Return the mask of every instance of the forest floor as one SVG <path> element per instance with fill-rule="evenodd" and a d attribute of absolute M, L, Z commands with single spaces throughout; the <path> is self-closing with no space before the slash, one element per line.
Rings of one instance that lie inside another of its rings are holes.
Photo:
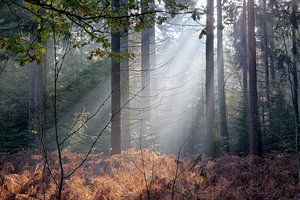
<path fill-rule="evenodd" d="M 110 157 L 99 154 L 92 154 L 83 166 L 64 182 L 63 199 L 71 200 L 108 199 L 114 200 L 125 199 L 186 199 L 205 199 L 209 200 L 242 199 L 300 199 L 300 189 L 297 185 L 297 164 L 293 158 L 286 155 L 274 155 L 263 158 L 249 157 L 226 156 L 214 161 L 203 161 L 201 156 L 195 159 L 176 160 L 176 156 L 166 155 L 147 150 L 135 150 L 132 149 Z M 41 156 L 22 153 L 18 153 L 10 155 L 0 155 L 0 199 L 34 200 L 39 199 L 55 199 L 56 185 L 50 175 L 43 176 L 43 160 Z M 63 152 L 64 172 L 68 175 L 86 155 L 67 152 Z M 58 169 L 52 169 L 52 175 L 57 179 L 59 175 Z M 55 160 L 56 153 L 52 153 L 51 157 Z M 57 166 L 58 162 L 54 160 L 53 165 Z"/>

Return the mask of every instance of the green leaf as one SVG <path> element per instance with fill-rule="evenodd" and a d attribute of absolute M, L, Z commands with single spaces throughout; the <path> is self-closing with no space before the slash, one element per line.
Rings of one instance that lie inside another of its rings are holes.
<path fill-rule="evenodd" d="M 48 32 L 44 30 L 40 33 L 40 35 L 42 42 L 45 42 L 48 38 Z"/>
<path fill-rule="evenodd" d="M 0 49 L 3 49 L 4 48 L 6 44 L 5 41 L 0 41 Z"/>
<path fill-rule="evenodd" d="M 34 136 L 38 135 L 38 131 L 34 130 L 31 131 L 31 132 L 33 136 Z"/>

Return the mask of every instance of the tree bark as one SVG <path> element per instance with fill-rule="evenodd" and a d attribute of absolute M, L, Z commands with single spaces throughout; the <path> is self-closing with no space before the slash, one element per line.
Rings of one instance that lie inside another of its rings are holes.
<path fill-rule="evenodd" d="M 248 0 L 247 10 L 248 12 L 248 53 L 249 87 L 249 110 L 250 114 L 249 118 L 250 136 L 249 138 L 250 152 L 251 155 L 261 155 L 262 153 L 261 130 L 259 120 L 258 104 L 257 85 L 257 81 L 256 58 L 256 48 L 255 25 L 255 17 L 254 4 L 254 0 Z"/>
<path fill-rule="evenodd" d="M 262 135 L 264 135 L 265 137 L 266 131 L 267 121 L 270 121 L 271 115 L 271 107 L 270 90 L 270 86 L 269 59 L 270 55 L 269 54 L 269 48 L 268 27 L 268 17 L 267 4 L 266 0 L 262 0 L 263 12 L 263 30 L 262 47 L 265 72 L 264 75 L 264 88 L 265 92 L 263 90 L 262 93 L 264 93 L 261 97 L 265 97 L 265 102 L 267 103 L 263 105 L 262 118 Z M 262 150 L 263 148 L 263 141 L 262 143 Z"/>
<path fill-rule="evenodd" d="M 142 92 L 143 103 L 142 108 L 143 106 L 142 121 L 141 119 L 142 125 L 141 124 L 142 129 L 141 130 L 143 139 L 141 140 L 143 144 L 141 145 L 144 146 L 148 146 L 149 144 L 148 140 L 150 139 L 151 129 L 151 86 L 150 82 L 151 74 L 151 68 L 150 57 L 152 53 L 151 50 L 151 32 L 152 34 L 151 28 L 152 30 L 151 24 L 152 20 L 151 20 L 145 16 L 146 17 L 145 19 L 146 27 L 143 28 L 141 32 L 141 69 L 142 73 L 141 80 L 141 84 L 144 88 Z M 150 3 L 152 3 L 148 0 L 143 0 L 141 3 L 141 7 L 142 13 L 148 12 L 151 7 Z"/>
<path fill-rule="evenodd" d="M 267 30 L 269 37 L 270 48 L 269 50 L 270 62 L 271 80 L 271 89 L 272 91 L 275 87 L 275 56 L 274 35 L 273 27 L 274 25 L 274 17 L 271 13 L 268 17 L 269 19 L 269 26 L 267 26 Z M 268 6 L 271 11 L 272 11 L 273 7 L 273 5 L 272 1 L 269 1 Z"/>
<path fill-rule="evenodd" d="M 246 58 L 248 57 L 248 50 L 247 45 L 248 47 L 247 38 L 247 30 L 248 32 L 247 25 L 247 5 L 246 0 L 243 0 L 243 4 L 242 21 L 241 26 L 242 34 L 241 38 L 242 54 L 241 60 L 242 70 L 242 81 L 243 103 L 243 118 L 246 130 L 247 132 L 249 127 L 248 110 L 248 62 Z"/>
<path fill-rule="evenodd" d="M 220 133 L 222 138 L 223 136 L 224 140 L 224 147 L 223 151 L 228 154 L 230 150 L 229 143 L 229 136 L 227 119 L 226 112 L 226 104 L 225 93 L 224 72 L 224 65 L 223 44 L 223 32 L 222 11 L 222 0 L 217 0 L 217 50 L 217 54 L 218 74 L 218 89 L 219 103 L 220 123 Z"/>
<path fill-rule="evenodd" d="M 207 0 L 207 13 L 206 36 L 206 132 L 208 148 L 208 154 L 213 157 L 214 151 L 214 136 L 213 138 L 214 130 L 215 117 L 214 90 L 214 1 L 212 0 Z"/>
<path fill-rule="evenodd" d="M 297 2 L 294 0 L 292 2 L 292 14 L 291 18 L 292 28 L 292 63 L 293 67 L 292 71 L 293 79 L 293 101 L 295 116 L 296 123 L 295 144 L 295 150 L 297 154 L 298 181 L 298 185 L 300 185 L 300 170 L 299 161 L 298 144 L 300 129 L 299 105 L 298 98 L 298 74 L 297 65 L 298 57 L 297 36 L 297 31 L 298 27 L 297 16 L 298 9 Z"/>
<path fill-rule="evenodd" d="M 268 115 L 270 112 L 271 103 L 270 100 L 270 84 L 269 65 L 269 50 L 268 43 L 269 45 L 268 38 L 267 26 L 268 20 L 267 9 L 267 5 L 266 0 L 263 0 L 264 19 L 263 26 L 263 47 L 264 55 L 265 73 L 265 95 L 266 99 L 267 109 Z"/>
<path fill-rule="evenodd" d="M 129 58 L 123 58 L 121 61 L 121 101 L 122 107 L 124 106 L 123 110 L 121 112 L 121 142 L 122 150 L 125 150 L 131 147 L 130 123 L 130 113 L 129 106 L 130 108 L 129 97 Z M 121 49 L 122 53 L 128 53 L 128 27 L 126 23 L 122 28 L 121 37 Z M 122 15 L 127 15 L 128 10 L 125 6 L 124 9 L 127 13 L 122 13 Z M 126 5 L 127 0 L 122 0 L 122 5 Z"/>
<path fill-rule="evenodd" d="M 46 144 L 46 113 L 47 93 L 46 88 L 47 90 L 47 59 L 46 55 L 41 55 L 43 60 L 41 64 L 39 64 L 35 61 L 29 65 L 28 73 L 29 85 L 29 130 L 37 136 L 38 146 L 41 151 L 47 151 Z M 35 40 L 37 34 L 31 34 L 31 40 Z M 38 38 L 38 41 L 41 42 L 41 38 Z"/>
<path fill-rule="evenodd" d="M 111 153 L 113 154 L 117 154 L 121 153 L 121 122 L 120 115 L 121 103 L 120 76 L 120 63 L 118 59 L 116 58 L 112 58 L 111 63 L 111 88 L 112 92 L 111 109 L 111 113 L 113 118 L 111 124 Z M 120 53 L 120 31 L 118 27 L 117 30 L 112 30 L 111 37 L 111 49 L 113 53 L 118 54 Z M 112 0 L 112 4 L 115 14 L 119 12 L 120 5 L 119 4 L 119 0 Z"/>
<path fill-rule="evenodd" d="M 295 115 L 296 123 L 296 133 L 295 144 L 296 142 L 295 148 L 298 153 L 298 139 L 300 131 L 300 121 L 299 112 L 298 93 L 298 75 L 297 66 L 298 56 L 297 37 L 297 28 L 298 30 L 297 18 L 296 14 L 298 9 L 297 6 L 297 4 L 295 0 L 293 0 L 292 17 L 291 16 L 292 28 L 292 63 L 293 87 L 293 102 Z"/>
<path fill-rule="evenodd" d="M 157 82 L 155 72 L 156 74 L 156 43 L 155 24 L 155 20 L 153 19 L 152 23 L 153 23 L 151 28 L 150 29 L 150 53 L 151 51 L 150 58 L 150 70 L 151 68 L 150 75 L 150 93 L 153 100 L 150 102 L 152 106 L 154 98 L 155 99 L 157 99 L 157 94 L 158 96 L 157 89 Z M 150 119 L 151 129 L 151 133 L 153 136 L 153 142 L 152 147 L 154 147 L 157 142 L 158 135 L 157 134 L 158 132 L 156 124 L 154 117 L 155 113 L 152 112 L 156 112 L 155 109 L 151 109 Z M 155 5 L 153 0 L 152 5 L 153 9 L 155 9 Z"/>

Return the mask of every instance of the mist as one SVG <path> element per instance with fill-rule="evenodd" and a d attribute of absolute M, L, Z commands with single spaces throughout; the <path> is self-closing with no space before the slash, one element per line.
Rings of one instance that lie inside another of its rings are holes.
<path fill-rule="evenodd" d="M 274 0 L 112 0 L 105 1 L 91 0 L 66 1 L 62 0 L 41 1 L 24 0 L 0 0 L 0 199 L 73 200 L 89 200 L 108 199 L 112 200 L 131 199 L 149 200 L 153 199 L 170 200 L 195 199 L 300 199 L 300 153 L 299 69 L 300 61 L 299 2 L 295 0 L 278 1 Z"/>

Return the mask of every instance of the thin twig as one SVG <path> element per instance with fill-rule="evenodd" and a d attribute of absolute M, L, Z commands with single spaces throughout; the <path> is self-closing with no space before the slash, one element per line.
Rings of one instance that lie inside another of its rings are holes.
<path fill-rule="evenodd" d="M 99 138 L 100 138 L 103 133 L 113 120 L 115 116 L 121 112 L 127 104 L 131 102 L 139 93 L 143 91 L 145 87 L 144 87 L 139 91 L 123 105 L 120 110 L 119 110 L 112 115 L 110 119 L 104 127 L 99 133 L 98 135 L 92 144 L 90 148 L 85 157 L 78 166 L 74 168 L 72 172 L 71 172 L 63 178 L 66 179 L 70 177 L 85 163 L 92 151 Z"/>

